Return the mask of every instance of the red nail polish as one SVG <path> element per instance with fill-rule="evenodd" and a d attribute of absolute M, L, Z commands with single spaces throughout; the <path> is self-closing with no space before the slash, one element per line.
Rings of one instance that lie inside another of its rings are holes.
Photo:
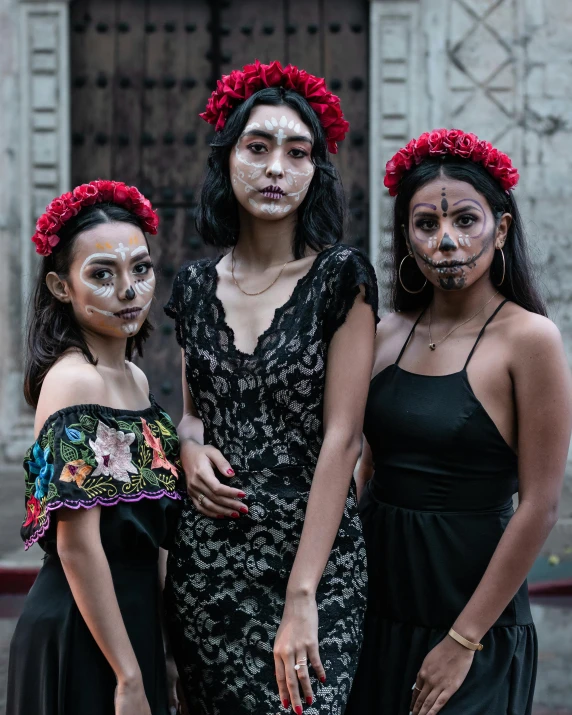
<path fill-rule="evenodd" d="M 297 714 L 298 715 L 302 715 L 303 711 L 303 710 L 302 706 L 296 706 L 295 711 Z"/>
<path fill-rule="evenodd" d="M 231 468 L 227 470 L 227 474 L 230 476 L 234 476 L 235 474 L 234 470 Z"/>
<path fill-rule="evenodd" d="M 239 498 L 243 498 L 246 497 L 246 493 L 240 491 L 237 493 L 237 497 Z"/>
<path fill-rule="evenodd" d="M 324 683 L 326 680 L 326 676 L 321 676 L 320 678 L 320 682 Z"/>
<path fill-rule="evenodd" d="M 248 513 L 248 508 L 246 507 L 240 507 L 239 510 L 241 513 L 246 514 Z"/>
<path fill-rule="evenodd" d="M 239 516 L 240 516 L 238 512 L 232 512 L 231 515 L 231 517 L 237 519 L 235 518 L 239 518 Z"/>
<path fill-rule="evenodd" d="M 307 696 L 306 698 L 306 702 L 309 706 L 310 705 L 313 703 L 313 698 L 311 696 Z"/>
<path fill-rule="evenodd" d="M 282 702 L 282 704 L 285 709 L 289 707 L 289 701 L 288 699 L 284 699 Z"/>

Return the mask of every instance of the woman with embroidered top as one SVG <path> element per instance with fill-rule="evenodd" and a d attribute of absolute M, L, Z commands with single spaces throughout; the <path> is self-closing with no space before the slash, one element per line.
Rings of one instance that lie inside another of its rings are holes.
<path fill-rule="evenodd" d="M 474 135 L 455 130 L 437 130 L 413 140 L 388 163 L 385 183 L 394 197 L 392 304 L 394 311 L 381 321 L 364 425 L 367 446 L 359 471 L 358 486 L 370 576 L 365 641 L 347 712 L 356 715 L 376 712 L 398 715 L 527 715 L 531 713 L 537 662 L 537 646 L 525 578 L 555 521 L 568 450 L 572 421 L 570 377 L 559 331 L 547 318 L 545 305 L 536 288 L 527 252 L 522 224 L 512 191 L 519 177 L 509 158 Z M 518 491 L 520 504 L 513 513 L 512 496 Z"/>
<path fill-rule="evenodd" d="M 147 317 L 154 293 L 155 278 L 145 233 L 157 232 L 158 217 L 136 188 L 112 181 L 93 181 L 53 201 L 38 222 L 34 241 L 43 259 L 34 297 L 29 333 L 25 386 L 25 398 L 36 410 L 36 441 L 25 457 L 27 514 L 21 532 L 27 548 L 37 541 L 46 553 L 44 564 L 28 596 L 11 643 L 7 712 L 11 715 L 165 715 L 169 712 L 158 597 L 158 554 L 160 545 L 166 545 L 178 517 L 178 438 L 172 422 L 150 396 L 146 376 L 130 360 L 134 350 L 140 353 L 151 328 Z"/>
<path fill-rule="evenodd" d="M 221 79 L 202 117 L 216 126 L 198 218 L 198 229 L 207 243 L 227 251 L 221 258 L 195 261 L 178 273 L 166 312 L 176 320 L 176 336 L 182 348 L 184 413 L 179 429 L 188 495 L 168 564 L 165 594 L 166 612 L 172 645 L 189 711 L 197 715 L 269 714 L 283 707 L 297 713 L 341 713 L 345 706 L 361 645 L 365 592 L 365 555 L 351 476 L 360 448 L 362 419 L 372 361 L 377 298 L 376 280 L 369 262 L 356 250 L 339 244 L 343 229 L 343 196 L 340 180 L 327 155 L 348 130 L 336 97 L 327 91 L 324 81 L 294 67 L 256 63 Z"/>

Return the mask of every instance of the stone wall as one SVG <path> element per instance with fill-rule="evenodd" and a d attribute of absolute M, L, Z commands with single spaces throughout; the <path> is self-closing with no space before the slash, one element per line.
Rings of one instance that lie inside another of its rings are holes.
<path fill-rule="evenodd" d="M 25 321 L 33 279 L 38 263 L 30 240 L 36 219 L 53 197 L 69 189 L 69 92 L 67 0 L 40 1 L 36 0 L 0 0 L 0 221 L 0 306 L 0 458 L 2 462 L 20 460 L 30 441 L 34 414 L 25 404 L 22 393 L 23 346 Z"/>
<path fill-rule="evenodd" d="M 426 130 L 439 127 L 460 128 L 486 138 L 511 156 L 522 177 L 516 194 L 549 303 L 551 316 L 562 331 L 568 355 L 572 362 L 572 232 L 567 228 L 572 200 L 572 46 L 572 3 L 568 0 L 373 0 L 371 11 L 371 202 L 371 255 L 379 266 L 382 282 L 391 203 L 382 183 L 385 161 L 411 138 Z M 572 542 L 572 459 L 563 492 L 561 518 L 546 549 L 561 551 Z"/>

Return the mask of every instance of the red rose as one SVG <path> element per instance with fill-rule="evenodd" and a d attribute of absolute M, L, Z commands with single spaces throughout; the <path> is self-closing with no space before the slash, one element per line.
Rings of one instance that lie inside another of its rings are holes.
<path fill-rule="evenodd" d="M 138 206 L 144 202 L 144 197 L 139 190 L 135 187 L 127 187 L 128 198 L 134 210 Z"/>
<path fill-rule="evenodd" d="M 259 74 L 265 86 L 270 87 L 280 86 L 283 80 L 284 72 L 281 63 L 277 60 L 268 65 L 259 64 Z"/>
<path fill-rule="evenodd" d="M 470 158 L 479 140 L 477 136 L 471 133 L 461 133 L 461 136 L 457 139 L 455 153 L 462 158 Z"/>
<path fill-rule="evenodd" d="M 115 186 L 116 182 L 109 180 L 99 180 L 93 183 L 97 184 L 101 198 L 102 202 L 109 202 L 113 201 L 114 191 Z"/>
<path fill-rule="evenodd" d="M 49 256 L 52 252 L 52 248 L 58 244 L 60 240 L 56 234 L 44 234 L 37 231 L 32 238 L 32 240 L 36 245 L 36 252 L 43 256 Z"/>
<path fill-rule="evenodd" d="M 457 143 L 459 139 L 463 134 L 463 131 L 454 129 L 447 132 L 447 133 L 443 138 L 443 147 L 446 149 L 447 153 L 454 154 Z"/>
<path fill-rule="evenodd" d="M 486 164 L 486 162 L 490 153 L 493 149 L 492 145 L 487 141 L 482 140 L 477 143 L 473 149 L 472 160 L 476 162 L 480 162 Z"/>
<path fill-rule="evenodd" d="M 59 218 L 61 223 L 63 223 L 74 215 L 69 209 L 65 201 L 60 198 L 53 200 L 46 209 L 46 213 L 50 213 Z"/>
<path fill-rule="evenodd" d="M 36 230 L 41 233 L 48 234 L 57 232 L 61 227 L 62 223 L 58 216 L 48 211 L 41 216 L 40 216 L 36 224 Z"/>
<path fill-rule="evenodd" d="M 122 182 L 116 182 L 114 189 L 113 196 L 113 202 L 120 205 L 125 204 L 128 198 L 128 187 Z"/>
<path fill-rule="evenodd" d="M 414 157 L 417 164 L 419 164 L 429 153 L 429 141 L 430 133 L 425 131 L 417 140 L 411 140 L 414 141 Z"/>
<path fill-rule="evenodd" d="M 92 205 L 96 203 L 99 196 L 99 192 L 97 188 L 91 184 L 84 184 L 77 187 L 73 190 L 73 194 L 75 198 L 81 202 L 83 206 Z"/>
<path fill-rule="evenodd" d="M 447 153 L 444 144 L 444 140 L 447 134 L 447 130 L 445 129 L 431 131 L 428 138 L 429 151 L 429 155 L 433 156 L 436 155 L 443 155 Z"/>

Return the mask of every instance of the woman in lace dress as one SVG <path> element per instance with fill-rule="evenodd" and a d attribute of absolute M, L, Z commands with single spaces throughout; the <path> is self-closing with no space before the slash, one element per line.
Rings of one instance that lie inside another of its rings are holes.
<path fill-rule="evenodd" d="M 229 251 L 222 257 L 193 262 L 178 273 L 166 312 L 176 320 L 176 334 L 183 351 L 184 416 L 180 425 L 181 455 L 187 478 L 189 501 L 185 504 L 174 547 L 169 556 L 165 600 L 172 646 L 190 713 L 207 715 L 271 714 L 283 707 L 299 713 L 340 715 L 344 710 L 361 647 L 365 594 L 365 555 L 351 475 L 360 449 L 360 434 L 372 360 L 377 298 L 375 275 L 366 258 L 356 250 L 339 244 L 343 223 L 343 189 L 327 154 L 347 130 L 335 97 L 323 90 L 323 81 L 277 63 L 247 67 L 224 81 L 250 79 L 251 97 L 220 110 L 216 91 L 204 117 L 225 126 L 215 138 L 202 198 L 198 227 L 206 242 Z M 308 84 L 323 101 L 321 117 L 332 115 L 329 130 L 305 96 Z"/>

